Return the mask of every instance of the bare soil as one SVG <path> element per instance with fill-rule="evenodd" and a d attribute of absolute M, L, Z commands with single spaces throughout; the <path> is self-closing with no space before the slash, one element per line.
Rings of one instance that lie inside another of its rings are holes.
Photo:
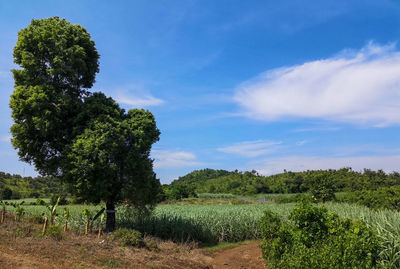
<path fill-rule="evenodd" d="M 215 269 L 231 268 L 234 269 L 250 269 L 266 268 L 265 264 L 263 260 L 260 246 L 261 242 L 252 242 L 252 243 L 241 245 L 237 247 L 230 249 L 217 252 L 212 264 Z"/>

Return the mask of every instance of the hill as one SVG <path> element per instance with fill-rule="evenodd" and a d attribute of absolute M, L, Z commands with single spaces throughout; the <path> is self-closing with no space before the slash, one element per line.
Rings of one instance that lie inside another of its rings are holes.
<path fill-rule="evenodd" d="M 53 194 L 57 194 L 64 193 L 64 189 L 62 185 L 58 180 L 54 178 L 42 177 L 23 177 L 19 175 L 0 172 L 0 199 L 15 199 L 33 197 L 49 197 Z"/>
<path fill-rule="evenodd" d="M 323 176 L 327 177 L 332 181 L 336 191 L 374 190 L 379 188 L 400 185 L 400 175 L 398 172 L 386 173 L 382 170 L 374 171 L 365 168 L 362 172 L 353 171 L 351 168 L 344 168 L 337 170 L 310 170 L 302 172 L 295 172 L 285 171 L 284 173 L 268 176 L 263 176 L 254 171 L 244 171 L 246 172 L 206 169 L 194 171 L 173 181 L 171 187 L 179 186 L 194 190 L 197 193 L 230 193 L 240 195 L 252 195 L 260 193 L 300 193 L 308 191 L 311 183 L 316 177 Z"/>

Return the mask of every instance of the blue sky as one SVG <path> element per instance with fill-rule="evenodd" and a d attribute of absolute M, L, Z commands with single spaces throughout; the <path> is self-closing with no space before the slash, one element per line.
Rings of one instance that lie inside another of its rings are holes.
<path fill-rule="evenodd" d="M 0 1 L 0 171 L 35 176 L 34 168 L 19 161 L 16 151 L 11 147 L 9 129 L 12 124 L 8 102 L 14 87 L 10 71 L 13 67 L 12 50 L 17 38 L 17 32 L 29 24 L 30 20 L 58 16 L 85 27 L 91 35 L 101 56 L 99 73 L 92 91 L 101 91 L 115 99 L 124 108 L 144 107 L 154 113 L 161 133 L 160 141 L 154 145 L 152 153 L 156 173 L 163 183 L 169 183 L 173 179 L 195 169 L 209 168 L 233 170 L 256 170 L 263 174 L 281 173 L 284 169 L 295 171 L 346 167 L 380 169 L 387 171 L 400 171 L 400 2 L 387 0 L 263 1 L 204 0 L 124 1 L 26 1 Z"/>

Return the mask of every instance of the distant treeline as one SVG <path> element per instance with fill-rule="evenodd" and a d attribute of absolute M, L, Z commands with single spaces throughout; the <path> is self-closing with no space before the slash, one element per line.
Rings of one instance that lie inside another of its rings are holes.
<path fill-rule="evenodd" d="M 63 187 L 61 183 L 55 178 L 42 177 L 23 177 L 19 175 L 0 172 L 0 199 L 16 199 L 32 197 L 49 197 L 53 194 L 61 194 L 65 192 Z"/>
<path fill-rule="evenodd" d="M 376 190 L 382 187 L 388 187 L 400 185 L 400 175 L 398 172 L 386 173 L 382 170 L 374 171 L 365 168 L 362 172 L 353 171 L 351 168 L 344 168 L 337 170 L 310 170 L 302 172 L 294 172 L 286 171 L 282 173 L 270 176 L 262 176 L 255 171 L 247 172 L 206 169 L 194 171 L 173 181 L 169 188 L 179 187 L 191 190 L 197 193 L 229 193 L 239 195 L 253 195 L 261 193 L 301 193 L 308 192 L 315 179 L 321 177 L 328 178 L 337 192 L 351 192 L 365 190 Z"/>

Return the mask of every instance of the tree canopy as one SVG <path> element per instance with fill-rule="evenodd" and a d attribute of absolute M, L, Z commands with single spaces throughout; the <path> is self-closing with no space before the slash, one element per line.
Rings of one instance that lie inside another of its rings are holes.
<path fill-rule="evenodd" d="M 87 31 L 81 25 L 74 25 L 63 19 L 53 17 L 48 19 L 33 20 L 29 26 L 18 33 L 18 40 L 14 50 L 14 60 L 22 69 L 12 70 L 15 82 L 15 88 L 10 101 L 14 123 L 11 129 L 13 146 L 17 149 L 21 160 L 34 164 L 36 169 L 43 175 L 57 176 L 68 184 L 73 194 L 89 202 L 105 201 L 107 206 L 107 228 L 112 231 L 115 226 L 115 203 L 126 201 L 134 205 L 141 206 L 154 202 L 157 193 L 160 189 L 160 183 L 153 171 L 152 161 L 149 157 L 152 144 L 159 140 L 159 133 L 154 117 L 149 111 L 133 109 L 126 112 L 111 98 L 107 98 L 102 92 L 92 93 L 87 90 L 92 87 L 99 68 L 99 55 Z"/>

